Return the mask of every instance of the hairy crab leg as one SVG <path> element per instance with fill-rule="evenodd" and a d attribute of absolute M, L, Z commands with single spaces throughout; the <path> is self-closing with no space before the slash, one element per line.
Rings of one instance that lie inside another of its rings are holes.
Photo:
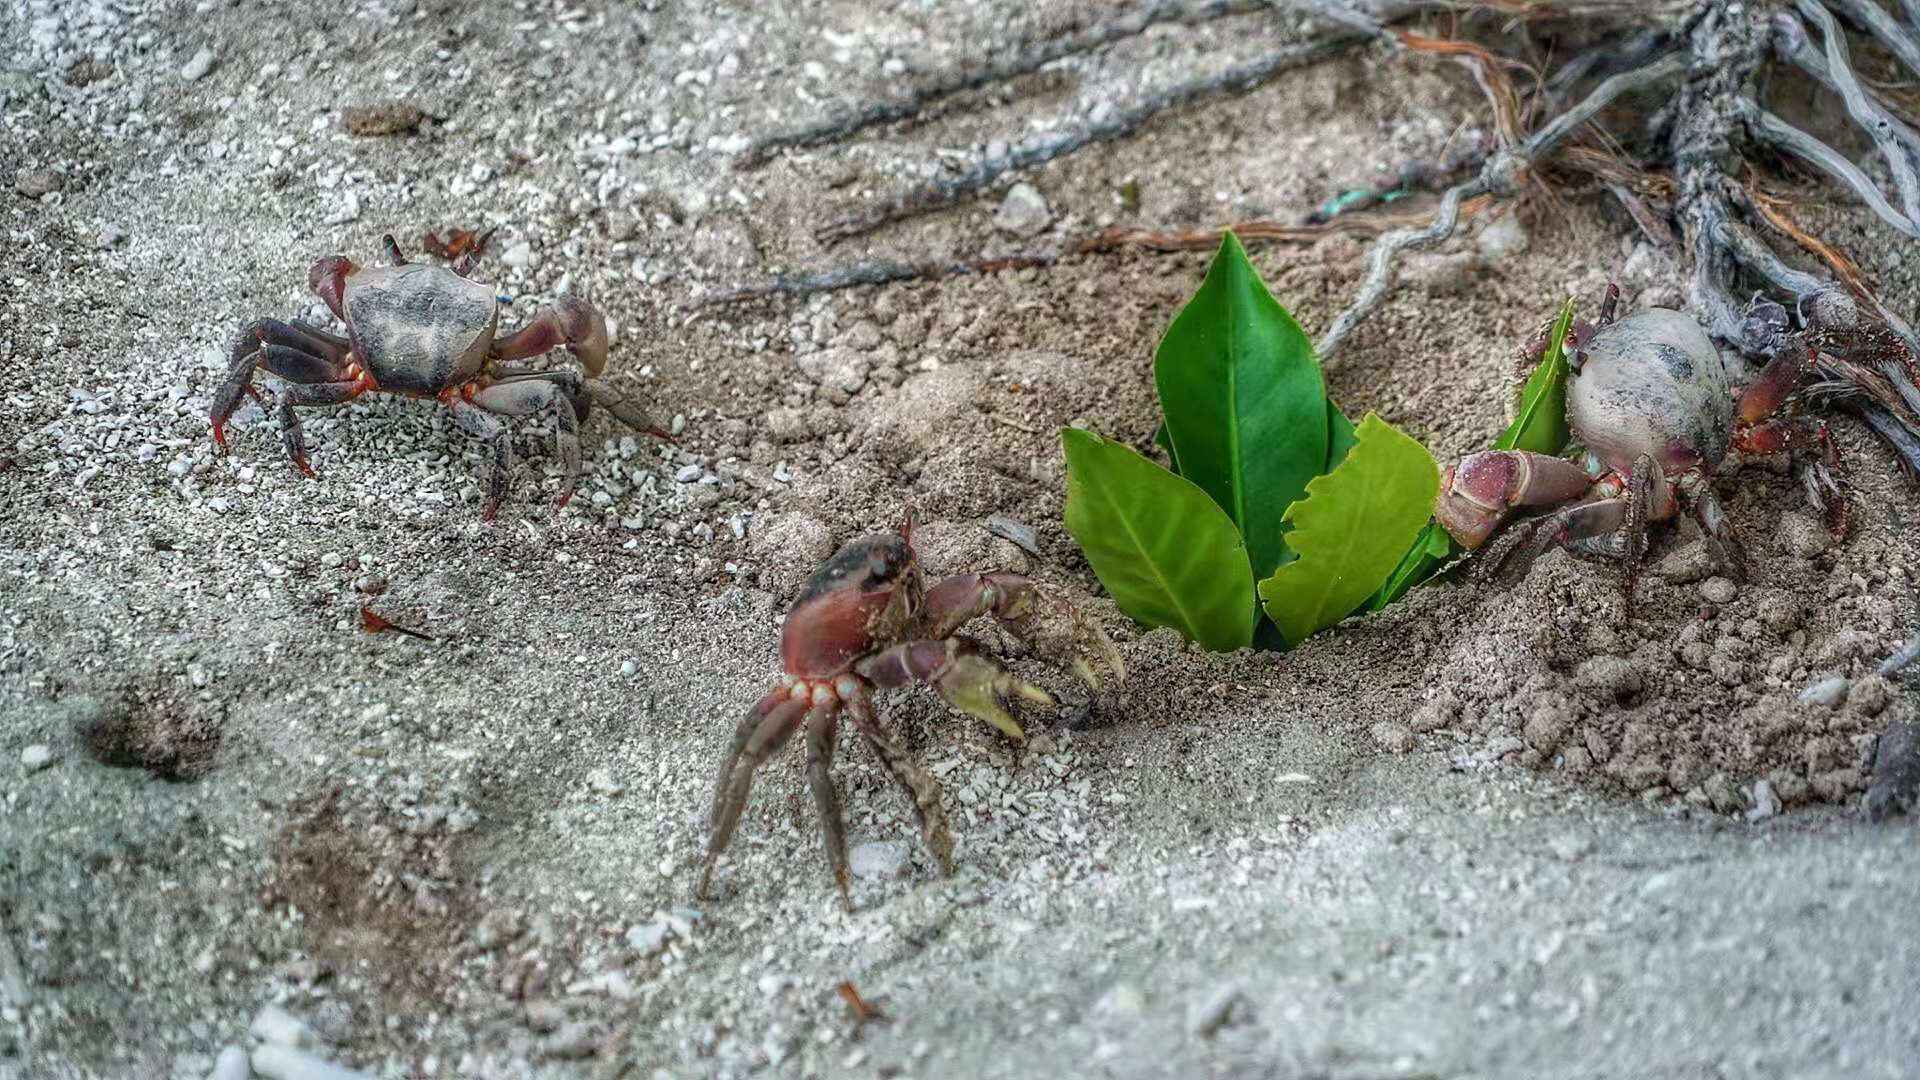
<path fill-rule="evenodd" d="M 215 394 L 210 414 L 215 441 L 225 448 L 225 424 L 237 408 L 242 393 L 258 395 L 250 383 L 256 369 L 264 365 L 270 373 L 291 382 L 317 383 L 338 380 L 351 350 L 347 341 L 299 322 L 287 323 L 268 318 L 254 321 L 236 335 L 230 350 L 229 372 Z"/>
<path fill-rule="evenodd" d="M 300 421 L 294 411 L 295 407 L 316 407 L 343 404 L 355 399 L 373 387 L 369 380 L 359 377 L 346 381 L 311 383 L 291 383 L 281 393 L 278 414 L 285 448 L 296 469 L 309 478 L 316 478 L 307 460 Z"/>
<path fill-rule="evenodd" d="M 836 701 L 826 705 L 816 705 L 808 714 L 805 723 L 808 779 L 819 819 L 823 843 L 843 909 L 851 911 L 849 858 L 840 803 L 830 773 L 836 738 L 836 721 L 840 706 Z"/>
<path fill-rule="evenodd" d="M 696 893 L 699 898 L 707 895 L 712 870 L 731 840 L 750 791 L 754 771 L 787 743 L 811 702 L 807 697 L 793 697 L 777 703 L 762 714 L 758 705 L 748 718 L 753 724 L 743 743 L 737 732 L 734 748 L 729 754 L 722 771 L 710 820 L 710 837 Z M 745 732 L 747 725 L 744 721 L 740 728 Z"/>
<path fill-rule="evenodd" d="M 942 875 L 951 875 L 953 840 L 944 814 L 941 786 L 936 778 L 917 762 L 882 726 L 874 712 L 869 689 L 857 680 L 843 678 L 840 689 L 847 713 L 872 749 L 896 780 L 913 805 L 920 824 L 925 845 L 936 861 Z"/>
<path fill-rule="evenodd" d="M 1710 477 L 1704 473 L 1693 473 L 1682 477 L 1678 487 L 1678 492 L 1700 529 L 1717 564 L 1726 576 L 1735 580 L 1745 580 L 1746 554 L 1732 523 L 1712 489 Z"/>
<path fill-rule="evenodd" d="M 448 407 L 461 400 L 480 410 L 500 416 L 521 417 L 543 412 L 551 413 L 555 423 L 555 443 L 565 474 L 560 495 L 554 508 L 556 512 L 564 508 L 574 493 L 580 471 L 580 455 L 578 431 L 578 408 L 561 382 L 544 379 L 521 379 L 487 386 L 470 392 L 463 386 L 461 396 L 447 396 Z M 494 481 L 490 486 L 489 517 L 505 487 L 503 463 L 511 459 L 500 452 L 509 442 L 502 424 L 500 433 L 488 436 L 496 448 L 496 465 Z"/>

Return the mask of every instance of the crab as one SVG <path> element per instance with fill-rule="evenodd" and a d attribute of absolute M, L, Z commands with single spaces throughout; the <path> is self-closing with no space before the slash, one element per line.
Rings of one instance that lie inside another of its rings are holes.
<path fill-rule="evenodd" d="M 1578 323 L 1568 337 L 1567 418 L 1583 454 L 1579 461 L 1514 449 L 1470 453 L 1444 472 L 1434 516 L 1461 546 L 1480 553 L 1482 575 L 1524 569 L 1554 544 L 1623 558 L 1627 612 L 1631 617 L 1635 580 L 1649 548 L 1648 525 L 1690 512 L 1722 574 L 1742 580 L 1746 560 L 1737 536 L 1712 489 L 1713 478 L 1730 448 L 1760 456 L 1819 446 L 1825 453 L 1803 473 L 1811 503 L 1827 513 L 1832 531 L 1844 534 L 1846 506 L 1838 483 L 1839 455 L 1823 423 L 1798 414 L 1795 392 L 1814 371 L 1817 354 L 1804 340 L 1782 333 L 1777 353 L 1737 397 L 1719 352 L 1695 319 L 1679 311 L 1653 307 L 1616 320 L 1618 289 L 1610 285 L 1597 324 Z M 1749 318 L 1786 320 L 1778 305 L 1759 305 Z M 1513 513 L 1525 507 L 1549 511 L 1501 530 Z M 1538 358 L 1546 343 L 1538 337 L 1522 353 Z"/>
<path fill-rule="evenodd" d="M 881 723 L 874 710 L 872 691 L 925 683 L 956 708 L 995 727 L 1015 742 L 1024 742 L 1024 730 L 1003 704 L 1017 698 L 1045 708 L 1056 704 L 1049 692 L 1012 674 L 977 641 L 957 632 L 975 617 L 987 616 L 1041 657 L 1068 665 L 1093 691 L 1100 689 L 1103 669 L 1124 680 L 1124 662 L 1109 637 L 1076 609 L 1044 594 L 1024 576 L 1008 573 L 957 575 L 926 588 L 911 540 L 911 519 L 900 528 L 851 540 L 809 577 L 783 624 L 781 640 L 785 677 L 740 720 L 721 766 L 709 818 L 710 837 L 696 896 L 706 897 L 715 865 L 734 835 L 756 773 L 801 728 L 806 732 L 808 782 L 817 808 L 828 863 L 843 906 L 850 909 L 848 855 L 838 796 L 829 773 L 840 715 L 847 715 L 916 809 L 924 843 L 944 876 L 952 871 L 952 839 L 944 816 L 941 785 Z"/>
<path fill-rule="evenodd" d="M 548 413 L 554 419 L 557 449 L 567 472 L 554 511 L 562 510 L 572 495 L 580 469 L 578 429 L 597 400 L 626 425 L 665 439 L 671 436 L 630 403 L 586 381 L 604 373 L 609 350 L 609 333 L 602 314 L 580 297 L 565 296 L 540 308 L 529 325 L 498 338 L 499 302 L 492 287 L 469 278 L 471 257 L 447 267 L 406 261 L 391 234 L 382 240 L 391 265 L 362 267 L 342 254 L 321 258 L 310 269 L 309 285 L 347 329 L 345 338 L 299 321 L 255 320 L 238 334 L 231 349 L 229 372 L 212 400 L 211 423 L 214 440 L 227 449 L 226 427 L 244 392 L 260 399 L 251 379 L 260 368 L 282 380 L 277 409 L 285 449 L 296 470 L 313 479 L 296 408 L 338 405 L 375 391 L 441 401 L 462 429 L 492 447 L 493 465 L 483 518 L 491 522 L 507 490 L 512 458 L 511 431 L 502 418 Z M 586 374 L 567 368 L 536 370 L 510 366 L 563 346 L 578 359 Z"/>

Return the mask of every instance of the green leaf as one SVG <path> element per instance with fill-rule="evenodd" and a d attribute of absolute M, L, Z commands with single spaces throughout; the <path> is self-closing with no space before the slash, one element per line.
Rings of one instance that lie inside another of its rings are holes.
<path fill-rule="evenodd" d="M 1209 650 L 1222 651 L 1245 647 L 1251 641 L 1256 612 L 1252 603 L 1253 579 L 1246 548 L 1232 521 L 1198 486 L 1166 470 L 1126 446 L 1081 429 L 1066 428 L 1061 431 L 1069 474 L 1065 526 L 1082 548 L 1099 579 L 1125 614 L 1147 626 L 1171 626 Z"/>
<path fill-rule="evenodd" d="M 1563 345 L 1574 319 L 1574 299 L 1568 298 L 1554 324 L 1548 345 L 1535 370 L 1524 385 L 1515 418 L 1493 445 L 1496 450 L 1516 449 L 1558 456 L 1572 439 L 1566 416 L 1566 382 L 1569 368 Z"/>
<path fill-rule="evenodd" d="M 1385 581 L 1429 519 L 1438 487 L 1438 472 L 1430 453 L 1418 442 L 1370 413 L 1356 429 L 1357 442 L 1339 467 L 1309 484 L 1306 498 L 1287 509 L 1286 520 L 1293 525 L 1287 543 L 1299 557 L 1259 584 L 1259 592 L 1268 616 L 1292 644 L 1352 614 Z"/>
<path fill-rule="evenodd" d="M 1198 290 L 1173 321 L 1155 353 L 1155 379 L 1173 452 L 1183 476 L 1193 481 L 1224 509 L 1245 538 L 1256 577 L 1269 573 L 1284 559 L 1283 514 L 1327 464 L 1330 427 L 1323 378 L 1306 335 L 1262 283 L 1236 237 L 1228 233 Z"/>

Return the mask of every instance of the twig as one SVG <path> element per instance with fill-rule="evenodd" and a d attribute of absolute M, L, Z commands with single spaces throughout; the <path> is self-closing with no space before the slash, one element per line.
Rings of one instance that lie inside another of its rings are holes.
<path fill-rule="evenodd" d="M 1335 321 L 1319 342 L 1317 350 L 1323 363 L 1330 357 L 1347 334 L 1375 307 L 1390 285 L 1392 259 L 1404 248 L 1429 246 L 1451 235 L 1461 215 L 1461 206 L 1465 200 L 1488 193 L 1492 188 L 1484 175 L 1450 188 L 1442 197 L 1441 204 L 1431 223 L 1422 230 L 1400 230 L 1380 236 L 1373 249 L 1368 274 L 1355 300 Z"/>
<path fill-rule="evenodd" d="M 1814 47 L 1803 23 L 1789 12 L 1781 12 L 1775 16 L 1775 50 L 1781 57 L 1799 68 L 1827 88 L 1837 94 L 1846 93 L 1831 71 L 1821 50 Z M 1881 101 L 1870 93 L 1862 92 L 1858 101 L 1848 100 L 1850 112 L 1855 106 L 1868 110 L 1878 122 L 1888 124 L 1895 136 L 1916 156 L 1920 158 L 1920 135 L 1898 117 Z"/>
<path fill-rule="evenodd" d="M 1518 92 L 1502 67 L 1503 61 L 1486 48 L 1475 43 L 1454 39 L 1429 37 L 1402 31 L 1391 35 L 1401 46 L 1415 51 L 1454 56 L 1470 67 L 1493 112 L 1495 128 L 1503 145 L 1516 145 L 1524 136 L 1521 117 L 1522 108 Z"/>
<path fill-rule="evenodd" d="M 1264 0 L 1209 0 L 1200 4 L 1157 2 L 1125 17 L 1080 32 L 1046 40 L 1025 51 L 976 69 L 942 73 L 898 99 L 859 105 L 827 120 L 758 138 L 736 159 L 736 168 L 748 169 L 760 166 L 782 149 L 814 146 L 842 139 L 868 128 L 908 119 L 944 98 L 1031 73 L 1052 62 L 1071 55 L 1087 52 L 1139 34 L 1164 22 L 1196 23 L 1259 10 L 1267 6 Z"/>
<path fill-rule="evenodd" d="M 933 280 L 948 277 L 1052 265 L 1062 257 L 1062 252 L 1044 251 L 985 259 L 934 261 L 915 263 L 878 260 L 861 262 L 824 271 L 777 277 L 764 283 L 725 290 L 696 300 L 696 306 L 709 307 L 776 295 L 802 296 L 868 285 L 877 285 L 916 280 Z"/>
<path fill-rule="evenodd" d="M 1801 158 L 1849 188 L 1885 222 L 1906 236 L 1920 238 L 1920 225 L 1909 220 L 1891 205 L 1873 182 L 1852 162 L 1813 136 L 1794 127 L 1779 117 L 1767 111 L 1750 98 L 1741 98 L 1736 104 L 1756 140 Z"/>
<path fill-rule="evenodd" d="M 1663 30 L 1647 30 L 1625 42 L 1610 41 L 1581 53 L 1557 68 L 1547 79 L 1545 86 L 1549 97 L 1556 101 L 1570 93 L 1575 84 L 1597 69 L 1601 72 L 1627 70 L 1639 66 L 1671 46 L 1670 34 Z"/>
<path fill-rule="evenodd" d="M 1892 52 L 1913 72 L 1920 75 L 1920 39 L 1904 27 L 1875 0 L 1825 0 L 1825 3 L 1866 28 L 1868 32 Z M 1809 0 L 1796 0 L 1796 5 L 1805 14 L 1809 14 L 1808 7 Z M 1908 0 L 1909 9 L 1915 6 L 1912 0 Z"/>
<path fill-rule="evenodd" d="M 1757 234 L 1747 225 L 1729 218 L 1718 222 L 1713 231 L 1715 240 L 1728 250 L 1739 264 L 1772 286 L 1798 299 L 1813 295 L 1828 286 L 1815 276 L 1787 266 Z"/>
<path fill-rule="evenodd" d="M 1208 96 L 1252 89 L 1286 72 L 1324 60 L 1368 40 L 1370 35 L 1348 32 L 1329 35 L 1290 45 L 1266 56 L 1210 76 L 1175 85 L 1097 123 L 1046 139 L 1022 144 L 1004 155 L 986 159 L 953 179 L 939 179 L 830 222 L 816 233 L 821 242 L 832 243 L 866 233 L 891 223 L 953 205 L 966 196 L 990 186 L 1007 173 L 1036 166 L 1094 144 L 1125 138 L 1157 114 Z"/>
<path fill-rule="evenodd" d="M 1162 253 L 1216 248 L 1228 230 L 1244 242 L 1311 243 L 1333 234 L 1372 236 L 1427 219 L 1424 211 L 1350 213 L 1329 221 L 1295 225 L 1270 219 L 1256 219 L 1220 226 L 1189 230 L 1160 230 L 1114 227 L 1056 249 L 1033 251 L 981 259 L 952 259 L 921 262 L 865 261 L 822 271 L 780 276 L 763 283 L 730 289 L 694 299 L 695 307 L 711 307 L 776 295 L 802 296 L 864 286 L 1051 266 L 1071 256 L 1113 252 L 1132 246 Z M 1481 209 L 1485 200 L 1470 201 L 1461 211 L 1469 216 Z"/>
<path fill-rule="evenodd" d="M 1509 198 L 1527 169 L 1622 94 L 1661 82 L 1684 71 L 1684 59 L 1671 56 L 1641 68 L 1610 77 L 1593 90 L 1588 97 L 1538 130 L 1516 149 L 1495 154 L 1484 164 L 1478 177 L 1447 190 L 1432 223 L 1422 230 L 1401 230 L 1384 235 L 1376 242 L 1367 276 L 1357 296 L 1323 336 L 1316 348 L 1323 362 L 1333 355 L 1346 335 L 1376 307 L 1390 286 L 1393 258 L 1407 248 L 1427 246 L 1449 237 L 1457 226 L 1462 201 L 1486 193 Z"/>
<path fill-rule="evenodd" d="M 1785 200 L 1776 198 L 1750 184 L 1745 189 L 1750 204 L 1766 223 L 1818 258 L 1832 270 L 1838 280 L 1857 296 L 1869 298 L 1872 294 L 1855 263 L 1842 252 L 1802 229 L 1784 213 Z"/>
<path fill-rule="evenodd" d="M 1898 137 L 1892 120 L 1870 103 L 1852 68 L 1844 35 L 1831 15 L 1814 0 L 1797 0 L 1796 5 L 1807 18 L 1819 26 L 1823 37 L 1828 67 L 1853 121 L 1871 136 L 1886 162 L 1902 201 L 1906 217 L 1910 223 L 1920 224 L 1920 176 L 1916 176 L 1913 162 Z"/>

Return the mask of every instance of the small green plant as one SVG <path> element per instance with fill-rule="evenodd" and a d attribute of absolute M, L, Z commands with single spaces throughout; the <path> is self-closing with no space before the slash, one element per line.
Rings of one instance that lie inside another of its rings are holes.
<path fill-rule="evenodd" d="M 1199 290 L 1175 319 L 1156 350 L 1154 371 L 1165 420 L 1155 437 L 1173 467 L 1166 469 L 1124 445 L 1072 427 L 1062 433 L 1070 480 L 1065 523 L 1122 611 L 1147 626 L 1171 626 L 1208 649 L 1290 645 L 1368 605 L 1428 523 L 1438 486 L 1438 468 L 1421 445 L 1371 414 L 1356 428 L 1329 398 L 1308 337 L 1266 289 L 1235 236 L 1227 234 Z"/>

